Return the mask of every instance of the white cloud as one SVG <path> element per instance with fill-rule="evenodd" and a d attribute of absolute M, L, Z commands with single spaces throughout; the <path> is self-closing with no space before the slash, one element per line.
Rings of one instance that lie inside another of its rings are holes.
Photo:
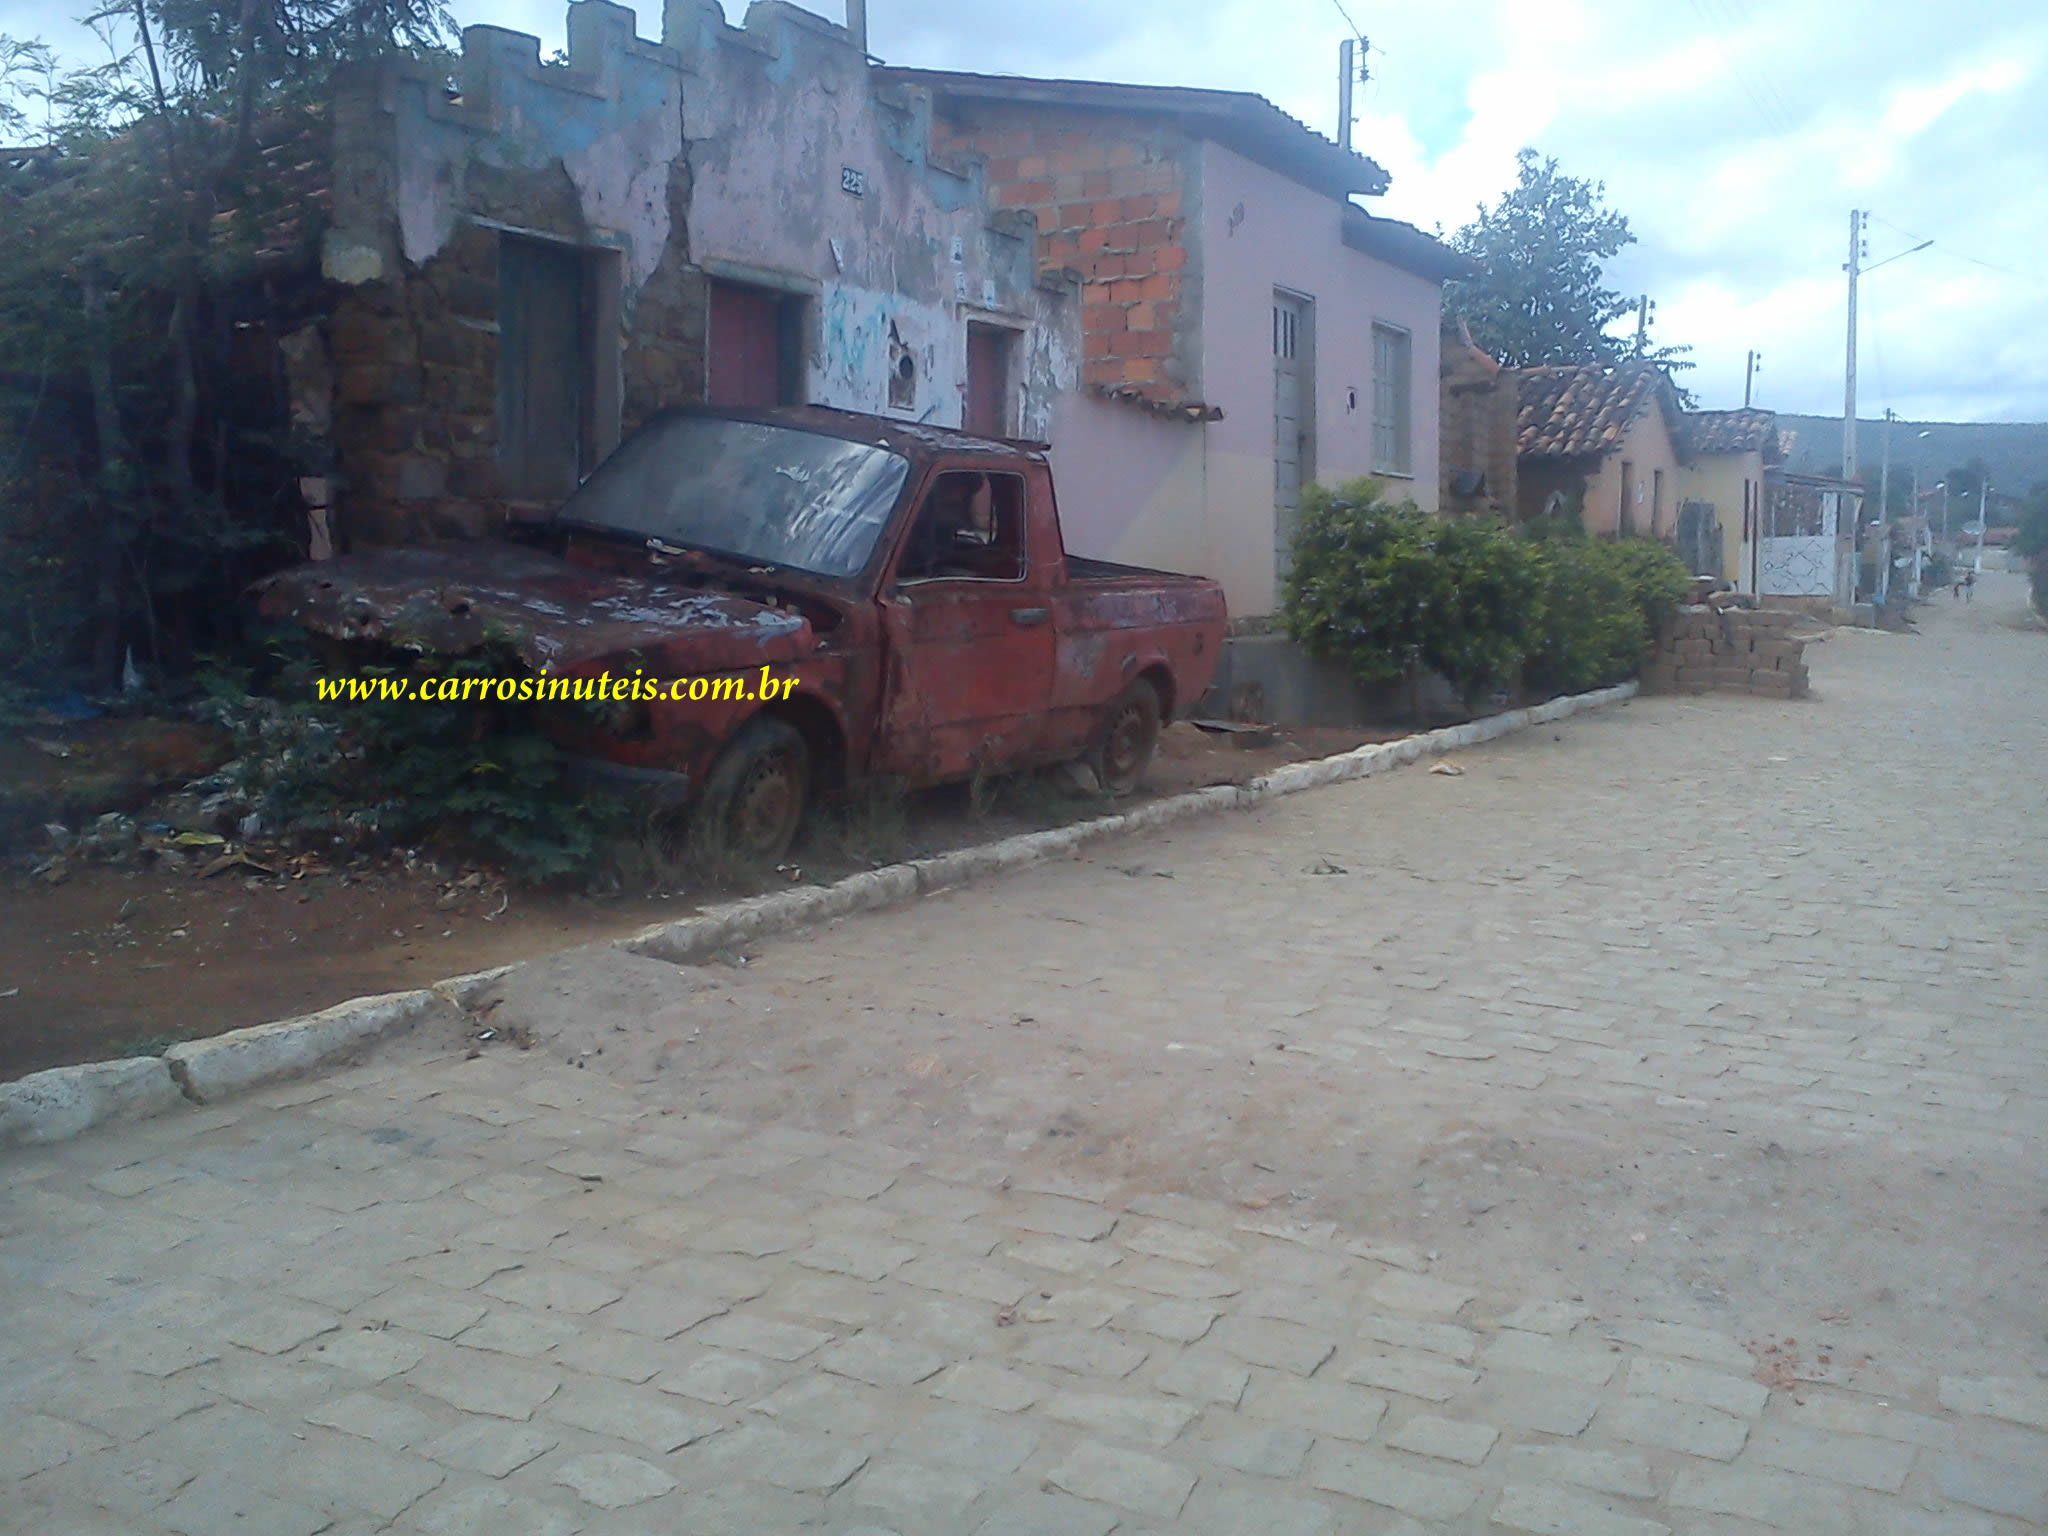
<path fill-rule="evenodd" d="M 1839 0 L 1466 0 L 1455 7 L 1346 4 L 1372 37 L 1371 82 L 1359 93 L 1357 143 L 1395 175 L 1381 212 L 1454 228 L 1513 181 L 1516 150 L 1530 143 L 1574 174 L 1602 181 L 1641 239 L 1611 269 L 1615 285 L 1658 297 L 1660 341 L 1692 344 L 1700 365 L 1688 381 L 1711 404 L 1740 403 L 1745 351 L 1766 353 L 1758 400 L 1791 411 L 1840 409 L 1847 211 L 1873 209 L 1873 260 L 1934 237 L 1937 246 L 1874 273 L 1865 286 L 1862 407 L 1930 418 L 2048 420 L 2048 352 L 2032 341 L 2048 331 L 2048 198 L 2048 15 L 2037 0 L 1868 0 L 1847 17 Z M 1112 8 L 1087 0 L 869 0 L 872 47 L 893 62 L 996 72 L 1111 78 L 1259 91 L 1325 133 L 1335 128 L 1336 48 L 1346 29 L 1330 0 L 1131 0 Z M 461 18 L 537 30 L 551 48 L 563 35 L 557 0 L 457 0 Z M 0 32 L 47 30 L 32 0 L 0 0 Z M 642 0 L 641 32 L 659 32 L 658 7 Z M 839 0 L 814 0 L 836 20 Z"/>

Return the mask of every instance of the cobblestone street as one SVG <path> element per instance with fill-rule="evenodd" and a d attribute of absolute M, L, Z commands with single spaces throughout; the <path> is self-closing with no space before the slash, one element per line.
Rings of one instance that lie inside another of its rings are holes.
<path fill-rule="evenodd" d="M 939 1536 L 1481 1532 L 2011 1536 L 2048 1526 L 2048 635 L 2026 621 L 2019 576 L 1986 575 L 1972 605 L 1932 604 L 1917 636 L 1844 631 L 1809 649 L 1814 699 L 1643 699 L 1460 754 L 1461 776 L 1408 767 L 764 945 L 739 964 L 683 969 L 605 949 L 533 967 L 492 1018 L 541 1042 L 468 1054 L 454 1031 L 306 1082 L 0 1159 L 0 1529 L 47 1536 L 749 1534 Z"/>

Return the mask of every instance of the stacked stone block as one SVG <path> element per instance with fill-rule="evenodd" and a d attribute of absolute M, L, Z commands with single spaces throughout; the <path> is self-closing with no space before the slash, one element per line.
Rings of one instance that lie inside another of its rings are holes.
<path fill-rule="evenodd" d="M 1662 630 L 1640 681 L 1645 693 L 1735 691 L 1776 698 L 1808 697 L 1808 670 L 1803 659 L 1804 641 L 1793 637 L 1791 630 L 1802 616 L 1791 612 L 1689 604 L 1678 609 Z"/>

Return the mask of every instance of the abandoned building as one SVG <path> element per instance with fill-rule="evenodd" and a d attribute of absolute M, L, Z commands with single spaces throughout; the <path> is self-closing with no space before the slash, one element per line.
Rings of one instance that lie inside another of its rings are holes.
<path fill-rule="evenodd" d="M 756 0 L 741 27 L 728 26 L 715 0 L 677 1 L 668 11 L 664 32 L 682 59 L 684 131 L 690 161 L 689 262 L 708 288 L 708 369 L 703 395 L 715 404 L 820 404 L 1004 436 L 1051 437 L 1055 399 L 1078 384 L 1079 322 L 1072 277 L 1042 261 L 1031 216 L 991 206 L 979 160 L 933 142 L 931 92 L 870 67 L 864 38 L 782 0 Z"/>
<path fill-rule="evenodd" d="M 776 0 L 753 5 L 745 28 L 728 27 L 716 5 L 677 6 L 666 20 L 675 48 L 638 38 L 631 10 L 599 0 L 569 6 L 566 60 L 543 64 L 537 38 L 492 27 L 468 27 L 452 85 L 407 62 L 345 74 L 333 102 L 333 212 L 321 264 L 336 293 L 327 322 L 286 345 L 301 433 L 322 444 L 329 473 L 306 478 L 316 548 L 481 534 L 507 508 L 556 505 L 637 422 L 662 405 L 815 403 L 1002 435 L 1047 436 L 1056 398 L 1076 385 L 1080 335 L 1073 279 L 1039 263 L 1031 217 L 990 210 L 978 162 L 951 163 L 931 148 L 929 96 L 883 80 L 847 30 Z"/>
<path fill-rule="evenodd" d="M 490 27 L 467 27 L 453 84 L 410 62 L 360 68 L 338 80 L 333 105 L 333 205 L 321 263 L 337 294 L 324 334 L 287 347 L 301 429 L 326 427 L 337 484 L 307 486 L 317 525 L 331 502 L 346 541 L 379 543 L 482 534 L 506 506 L 557 504 L 641 417 L 700 389 L 703 303 L 682 263 L 689 174 L 682 143 L 682 69 L 674 52 L 636 36 L 632 11 L 598 0 L 569 7 L 567 63 L 543 66 L 533 37 Z M 331 402 L 322 400 L 331 355 Z"/>

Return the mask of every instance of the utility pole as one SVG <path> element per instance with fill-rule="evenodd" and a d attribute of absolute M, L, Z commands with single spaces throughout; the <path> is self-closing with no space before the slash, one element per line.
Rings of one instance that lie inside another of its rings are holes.
<path fill-rule="evenodd" d="M 1645 295 L 1639 299 L 1638 320 L 1634 346 L 1634 358 L 1641 359 L 1647 351 L 1647 335 L 1650 312 L 1654 307 L 1649 297 Z"/>
<path fill-rule="evenodd" d="M 1761 353 L 1752 349 L 1747 355 L 1744 404 L 1746 409 L 1752 405 L 1752 390 L 1754 374 L 1759 369 Z"/>
<path fill-rule="evenodd" d="M 1848 260 L 1844 268 L 1848 277 L 1844 428 L 1842 463 L 1842 477 L 1846 480 L 1855 480 L 1857 466 L 1856 443 L 1857 340 L 1857 287 L 1863 248 L 1863 213 L 1859 210 L 1851 210 Z"/>
<path fill-rule="evenodd" d="M 1881 540 L 1879 582 L 1879 602 L 1885 602 L 1888 596 L 1891 565 L 1889 493 L 1889 448 L 1891 424 L 1895 419 L 1895 412 L 1889 406 L 1885 411 L 1882 441 L 1882 458 L 1880 496 L 1880 515 L 1877 521 Z"/>
<path fill-rule="evenodd" d="M 1988 501 L 1989 483 L 1987 474 L 1981 483 L 1977 543 L 1974 565 L 1974 569 L 1978 574 L 1983 571 L 1982 561 L 1988 524 Z"/>
<path fill-rule="evenodd" d="M 1340 45 L 1339 113 L 1340 117 L 1338 141 L 1342 149 L 1348 151 L 1352 149 L 1355 41 L 1347 37 Z"/>

